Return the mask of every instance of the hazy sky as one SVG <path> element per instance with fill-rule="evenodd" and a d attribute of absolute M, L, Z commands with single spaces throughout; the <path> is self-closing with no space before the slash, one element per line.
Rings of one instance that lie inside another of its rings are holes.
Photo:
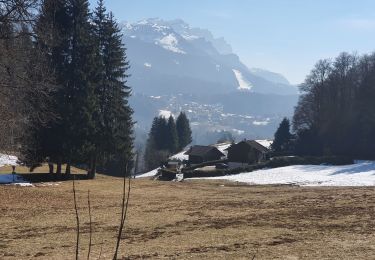
<path fill-rule="evenodd" d="M 241 60 L 250 67 L 259 67 L 281 73 L 293 83 L 301 83 L 318 59 L 335 57 L 341 51 L 364 53 L 375 51 L 375 0 L 369 0 L 135 0 L 131 1 L 123 0 L 106 0 L 107 10 L 113 11 L 118 20 L 134 22 L 145 18 L 158 17 L 164 19 L 170 19 L 181 18 L 194 27 L 208 28 L 216 37 L 224 37 L 232 46 L 235 53 L 239 55 Z M 90 0 L 92 4 L 97 0 Z"/>

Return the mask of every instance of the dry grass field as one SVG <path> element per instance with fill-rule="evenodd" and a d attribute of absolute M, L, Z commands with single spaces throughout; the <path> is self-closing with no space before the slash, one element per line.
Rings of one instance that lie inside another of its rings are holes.
<path fill-rule="evenodd" d="M 375 259 L 375 188 L 304 188 L 288 186 L 252 186 L 216 181 L 160 182 L 146 179 L 133 181 L 130 202 L 129 215 L 120 250 L 120 256 L 124 259 L 251 259 L 255 253 L 257 259 Z M 0 259 L 73 259 L 75 248 L 75 219 L 72 196 L 72 182 L 68 181 L 51 185 L 42 182 L 33 187 L 0 186 Z M 122 180 L 100 175 L 96 179 L 76 181 L 76 185 L 82 228 L 80 257 L 86 260 L 88 244 L 88 223 L 87 191 L 90 190 L 94 230 L 93 239 L 92 259 L 97 259 L 102 248 L 102 259 L 111 259 L 114 251 L 117 228 L 119 223 Z"/>

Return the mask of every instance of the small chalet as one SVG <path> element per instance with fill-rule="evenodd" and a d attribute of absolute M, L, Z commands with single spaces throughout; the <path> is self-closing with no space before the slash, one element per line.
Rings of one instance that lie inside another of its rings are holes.
<path fill-rule="evenodd" d="M 185 154 L 189 156 L 189 163 L 192 164 L 197 164 L 205 162 L 220 160 L 221 158 L 225 156 L 222 152 L 215 147 L 213 146 L 206 146 L 197 145 L 190 147 L 190 148 Z"/>
<path fill-rule="evenodd" d="M 254 140 L 245 140 L 235 144 L 231 145 L 228 149 L 227 147 L 228 155 L 228 162 L 246 163 L 251 164 L 259 162 L 266 160 L 266 157 L 269 151 L 269 149 L 258 142 Z"/>

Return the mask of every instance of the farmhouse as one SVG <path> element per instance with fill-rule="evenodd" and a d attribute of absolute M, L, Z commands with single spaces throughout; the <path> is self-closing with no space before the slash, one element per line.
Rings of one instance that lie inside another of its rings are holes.
<path fill-rule="evenodd" d="M 250 164 L 260 162 L 265 160 L 268 152 L 269 152 L 269 149 L 258 142 L 254 140 L 245 140 L 235 144 L 231 145 L 228 149 L 227 147 L 228 155 L 228 161 L 231 162 L 246 163 Z"/>
<path fill-rule="evenodd" d="M 197 164 L 205 162 L 219 160 L 226 155 L 222 153 L 222 152 L 215 147 L 211 146 L 206 146 L 197 145 L 190 147 L 190 148 L 185 154 L 189 156 L 189 160 L 188 160 L 190 164 Z"/>

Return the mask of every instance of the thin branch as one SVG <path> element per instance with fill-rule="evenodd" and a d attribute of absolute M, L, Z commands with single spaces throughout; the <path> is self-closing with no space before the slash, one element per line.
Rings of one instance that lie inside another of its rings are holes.
<path fill-rule="evenodd" d="M 76 243 L 76 250 L 75 255 L 76 253 L 76 260 L 80 259 L 79 258 L 79 239 L 80 231 L 79 216 L 77 206 L 76 196 L 75 183 L 75 177 L 74 175 L 73 182 L 73 189 L 74 201 L 74 205 L 76 217 L 77 230 L 76 231 L 77 238 Z"/>
<path fill-rule="evenodd" d="M 259 248 L 257 248 L 257 249 L 251 260 L 255 260 L 257 253 L 258 255 Z"/>
<path fill-rule="evenodd" d="M 89 243 L 87 259 L 89 260 L 90 258 L 91 249 L 92 243 L 92 220 L 91 209 L 90 196 L 90 192 L 88 189 L 88 202 L 89 218 Z"/>
<path fill-rule="evenodd" d="M 98 260 L 102 259 L 101 258 L 103 246 L 104 239 L 102 237 L 102 241 L 99 255 Z"/>
<path fill-rule="evenodd" d="M 123 188 L 122 207 L 121 218 L 120 222 L 119 231 L 117 239 L 116 247 L 115 252 L 113 259 L 113 260 L 117 260 L 118 251 L 120 244 L 122 234 L 126 218 L 127 214 L 128 205 L 129 201 L 131 184 L 131 178 L 129 178 L 128 184 L 128 188 L 127 197 L 126 194 L 126 175 L 128 167 L 128 164 L 126 164 L 125 169 L 123 183 Z"/>

